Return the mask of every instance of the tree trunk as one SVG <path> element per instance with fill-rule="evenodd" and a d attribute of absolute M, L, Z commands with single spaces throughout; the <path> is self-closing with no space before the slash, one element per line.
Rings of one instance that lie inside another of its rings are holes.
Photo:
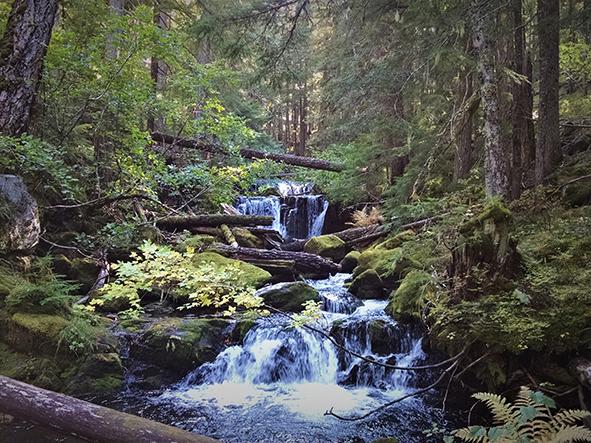
<path fill-rule="evenodd" d="M 165 62 L 154 57 L 152 57 L 150 65 L 151 78 L 154 84 L 154 90 L 156 95 L 164 90 L 169 69 Z M 170 26 L 170 16 L 159 6 L 159 2 L 155 0 L 154 11 L 154 16 L 153 20 L 155 25 L 164 30 L 168 29 Z M 162 116 L 151 115 L 148 120 L 148 128 L 151 132 L 164 130 L 164 120 Z"/>
<path fill-rule="evenodd" d="M 225 224 L 228 225 L 249 226 L 272 225 L 273 221 L 273 217 L 269 216 L 245 215 L 211 214 L 202 214 L 204 215 L 186 216 L 170 216 L 159 219 L 156 223 L 158 227 L 165 229 L 180 229 L 192 227 L 217 227 Z"/>
<path fill-rule="evenodd" d="M 472 143 L 473 123 L 473 116 L 474 112 L 473 107 L 467 105 L 474 92 L 473 89 L 473 76 L 469 67 L 463 67 L 459 75 L 459 80 L 456 100 L 457 102 L 456 106 L 457 112 L 461 115 L 456 124 L 455 130 L 456 144 L 456 151 L 454 159 L 454 171 L 453 180 L 455 182 L 467 176 L 472 166 L 472 153 L 473 147 Z"/>
<path fill-rule="evenodd" d="M 300 106 L 300 115 L 299 138 L 299 146 L 298 155 L 302 156 L 306 156 L 306 146 L 308 130 L 307 117 L 308 112 L 307 87 L 304 83 L 303 89 L 301 93 Z"/>
<path fill-rule="evenodd" d="M 112 33 L 107 36 L 106 55 L 107 59 L 112 60 L 116 59 L 120 55 L 115 43 L 115 35 Z M 109 6 L 112 12 L 113 13 L 120 16 L 124 15 L 125 0 L 109 0 Z M 118 30 L 115 34 L 122 31 Z"/>
<path fill-rule="evenodd" d="M 253 159 L 265 159 L 301 167 L 337 172 L 343 171 L 343 165 L 324 160 L 308 157 L 286 154 L 279 154 L 254 150 L 252 149 L 244 148 L 239 151 L 241 157 Z M 157 142 L 171 145 L 175 145 L 190 149 L 196 149 L 216 153 L 222 153 L 222 148 L 216 145 L 207 143 L 198 139 L 192 139 L 178 138 L 171 135 L 156 132 L 152 134 L 152 139 Z"/>
<path fill-rule="evenodd" d="M 43 61 L 51 36 L 52 29 L 57 11 L 58 0 L 15 0 L 8 20 L 6 30 L 0 43 L 0 133 L 8 135 L 18 135 L 27 131 L 31 115 L 31 111 L 35 98 L 43 67 Z"/>
<path fill-rule="evenodd" d="M 507 154 L 501 144 L 501 130 L 497 83 L 497 77 L 495 67 L 494 53 L 491 42 L 494 36 L 495 16 L 495 3 L 488 0 L 474 0 L 472 4 L 471 13 L 473 32 L 473 43 L 478 56 L 478 70 L 481 83 L 481 97 L 484 113 L 484 130 L 485 158 L 484 162 L 486 195 L 491 196 L 498 196 L 505 199 L 510 198 L 510 186 L 508 174 Z"/>
<path fill-rule="evenodd" d="M 542 184 L 546 176 L 550 173 L 560 157 L 559 94 L 559 0 L 538 0 L 538 29 L 539 43 L 540 77 L 538 135 L 536 149 L 536 164 L 535 173 L 536 184 Z"/>
<path fill-rule="evenodd" d="M 195 434 L 170 426 L 143 418 L 104 407 L 61 394 L 49 391 L 2 376 L 0 376 L 0 412 L 28 421 L 55 428 L 97 442 L 123 443 L 127 442 L 146 443 L 160 442 L 165 443 L 215 443 L 217 440 Z"/>

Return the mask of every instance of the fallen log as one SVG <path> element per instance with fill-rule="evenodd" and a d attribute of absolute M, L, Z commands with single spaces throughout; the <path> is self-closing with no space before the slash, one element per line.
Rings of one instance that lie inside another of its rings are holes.
<path fill-rule="evenodd" d="M 340 172 L 344 169 L 343 165 L 325 160 L 288 154 L 283 154 L 266 152 L 245 148 L 238 150 L 241 157 L 252 159 L 265 159 L 286 164 L 308 168 L 336 172 Z M 214 153 L 223 153 L 223 149 L 220 146 L 204 140 L 183 138 L 157 132 L 151 134 L 153 140 L 158 143 L 164 143 L 170 145 L 175 145 L 190 149 L 196 149 Z"/>
<path fill-rule="evenodd" d="M 143 443 L 214 443 L 218 441 L 150 420 L 97 405 L 61 394 L 49 391 L 2 376 L 0 376 L 0 412 L 45 426 L 57 428 L 64 432 L 77 435 L 94 442 L 124 443 L 128 442 Z"/>
<path fill-rule="evenodd" d="M 168 230 L 185 229 L 195 227 L 217 227 L 222 225 L 247 226 L 272 225 L 273 221 L 273 217 L 268 216 L 246 215 L 212 214 L 202 214 L 204 215 L 170 216 L 162 218 L 156 221 L 156 225 L 160 228 Z"/>
<path fill-rule="evenodd" d="M 233 247 L 237 247 L 238 243 L 234 235 L 228 225 L 224 224 L 220 226 L 220 230 L 227 244 L 228 244 Z"/>
<path fill-rule="evenodd" d="M 295 269 L 299 272 L 306 274 L 328 274 L 340 272 L 340 265 L 317 255 L 307 253 L 276 250 L 268 250 L 239 247 L 235 248 L 220 244 L 214 244 L 210 249 L 223 255 L 242 260 L 248 262 L 254 260 L 264 260 L 271 261 L 275 260 L 284 261 L 293 261 L 295 264 Z"/>

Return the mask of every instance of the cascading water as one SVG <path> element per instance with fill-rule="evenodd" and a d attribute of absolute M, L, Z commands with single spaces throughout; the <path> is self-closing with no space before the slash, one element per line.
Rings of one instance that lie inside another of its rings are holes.
<path fill-rule="evenodd" d="M 253 197 L 240 197 L 235 208 L 241 213 L 247 215 L 264 215 L 274 217 L 273 228 L 287 239 L 304 239 L 320 235 L 323 229 L 325 217 L 329 205 L 327 200 L 321 195 L 312 195 L 313 185 L 285 181 L 281 181 L 274 184 L 279 196 Z"/>

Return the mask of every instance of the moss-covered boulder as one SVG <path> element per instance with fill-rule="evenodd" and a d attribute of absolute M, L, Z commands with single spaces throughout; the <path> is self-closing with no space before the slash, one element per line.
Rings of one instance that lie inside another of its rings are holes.
<path fill-rule="evenodd" d="M 353 271 L 358 264 L 359 258 L 361 254 L 359 251 L 351 251 L 342 259 L 340 263 L 342 272 L 349 273 L 353 272 Z"/>
<path fill-rule="evenodd" d="M 384 288 L 391 289 L 397 287 L 398 283 L 409 270 L 413 268 L 420 268 L 421 264 L 405 253 L 402 248 L 390 249 L 379 249 L 373 248 L 365 251 L 359 256 L 358 266 L 355 269 L 353 275 L 355 277 L 368 270 L 373 270 L 381 277 Z"/>
<path fill-rule="evenodd" d="M 232 324 L 229 320 L 210 318 L 167 318 L 155 322 L 142 333 L 132 347 L 131 352 L 135 357 L 169 370 L 179 375 L 183 375 L 200 365 L 214 359 L 224 346 Z"/>
<path fill-rule="evenodd" d="M 88 355 L 81 365 L 76 376 L 69 382 L 65 390 L 69 393 L 81 394 L 82 393 L 95 393 L 115 391 L 122 387 L 124 380 L 124 369 L 119 356 L 117 353 L 112 352 L 110 353 L 98 353 Z"/>
<path fill-rule="evenodd" d="M 241 272 L 241 283 L 245 283 L 256 288 L 260 288 L 269 282 L 272 277 L 270 273 L 254 265 L 238 260 L 228 258 L 213 252 L 203 252 L 194 256 L 193 260 L 193 264 L 197 267 L 208 264 L 213 266 L 222 268 L 227 267 L 231 267 Z"/>
<path fill-rule="evenodd" d="M 232 232 L 239 246 L 250 248 L 264 248 L 264 241 L 255 235 L 249 230 L 245 228 L 239 227 L 232 228 Z"/>
<path fill-rule="evenodd" d="M 51 353 L 56 351 L 60 338 L 60 334 L 69 324 L 68 320 L 63 317 L 56 315 L 27 313 L 17 312 L 11 316 L 6 323 L 6 336 L 3 340 L 16 350 L 20 350 L 26 352 L 32 351 L 49 352 Z"/>
<path fill-rule="evenodd" d="M 345 242 L 335 235 L 323 235 L 321 236 L 313 237 L 305 243 L 304 248 L 305 252 L 321 256 L 332 260 L 338 262 L 343 259 L 347 252 L 347 247 Z"/>
<path fill-rule="evenodd" d="M 60 255 L 54 259 L 54 268 L 56 273 L 64 276 L 69 280 L 71 280 L 81 285 L 81 290 L 85 292 L 89 291 L 96 281 L 97 278 L 100 271 L 100 267 L 95 260 L 88 258 L 69 258 L 64 255 Z"/>
<path fill-rule="evenodd" d="M 417 234 L 412 230 L 405 230 L 393 236 L 388 238 L 382 242 L 376 245 L 375 248 L 380 249 L 394 249 L 400 247 L 404 243 L 408 241 L 413 239 Z"/>
<path fill-rule="evenodd" d="M 384 297 L 385 292 L 382 280 L 376 271 L 372 269 L 368 269 L 354 278 L 349 287 L 349 292 L 350 292 L 357 297 L 363 299 L 377 299 Z"/>
<path fill-rule="evenodd" d="M 404 278 L 397 290 L 393 291 L 386 309 L 386 312 L 394 318 L 402 320 L 408 320 L 412 318 L 420 318 L 422 309 L 424 305 L 426 296 L 434 290 L 432 279 L 431 275 L 426 272 L 418 270 L 411 270 Z"/>
<path fill-rule="evenodd" d="M 216 241 L 217 241 L 217 238 L 213 236 L 204 234 L 197 234 L 186 237 L 182 240 L 176 245 L 175 249 L 180 252 L 185 252 L 188 248 L 192 248 L 196 251 L 200 251 L 205 249 Z"/>
<path fill-rule="evenodd" d="M 302 311 L 304 302 L 311 301 L 320 301 L 320 297 L 317 290 L 304 282 L 287 282 L 273 285 L 259 290 L 255 295 L 262 297 L 267 304 L 283 311 L 292 312 L 298 312 Z"/>
<path fill-rule="evenodd" d="M 238 319 L 232 332 L 232 341 L 236 343 L 243 343 L 244 338 L 247 334 L 256 324 L 256 318 L 252 317 L 247 317 Z"/>

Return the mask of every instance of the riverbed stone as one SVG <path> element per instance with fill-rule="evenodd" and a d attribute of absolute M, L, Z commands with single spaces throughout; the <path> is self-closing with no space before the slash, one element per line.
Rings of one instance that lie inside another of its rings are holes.
<path fill-rule="evenodd" d="M 353 272 L 353 271 L 358 264 L 359 258 L 361 254 L 359 251 L 351 251 L 342 259 L 340 263 L 342 272 L 349 273 Z"/>
<path fill-rule="evenodd" d="M 320 297 L 318 291 L 311 286 L 303 282 L 292 282 L 280 283 L 263 288 L 257 291 L 255 295 L 262 297 L 267 304 L 283 311 L 292 312 L 299 312 L 303 310 L 303 303 L 310 301 L 320 301 Z"/>
<path fill-rule="evenodd" d="M 368 269 L 354 278 L 349 287 L 349 292 L 350 292 L 357 297 L 363 299 L 376 299 L 383 298 L 384 294 L 384 286 L 382 280 L 378 274 L 374 269 Z"/>
<path fill-rule="evenodd" d="M 28 191 L 21 177 L 13 175 L 0 174 L 0 251 L 7 252 L 11 252 L 29 250 L 35 247 L 39 240 L 41 230 L 37 203 Z"/>
<path fill-rule="evenodd" d="M 223 348 L 232 324 L 230 320 L 215 318 L 165 318 L 155 322 L 142 333 L 134 343 L 131 350 L 133 355 L 143 360 L 182 375 L 206 362 L 214 360 L 217 355 Z"/>
<path fill-rule="evenodd" d="M 335 235 L 323 235 L 321 236 L 313 237 L 306 242 L 304 246 L 304 250 L 305 252 L 321 256 L 332 260 L 338 262 L 345 257 L 347 250 L 347 246 L 345 242 Z"/>
<path fill-rule="evenodd" d="M 232 232 L 239 246 L 249 248 L 264 248 L 264 241 L 255 235 L 249 230 L 245 228 L 239 227 L 232 228 Z"/>

